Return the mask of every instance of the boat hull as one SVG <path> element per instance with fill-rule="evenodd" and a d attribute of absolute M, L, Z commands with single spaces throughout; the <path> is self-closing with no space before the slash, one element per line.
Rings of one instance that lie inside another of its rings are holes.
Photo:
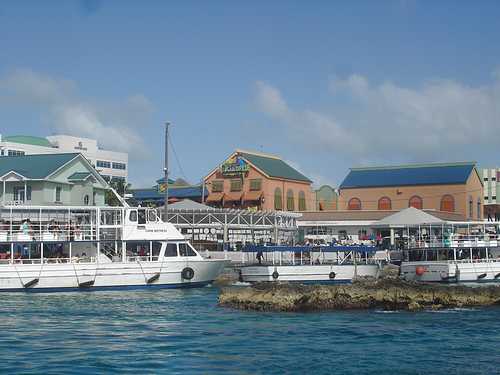
<path fill-rule="evenodd" d="M 500 262 L 495 261 L 487 262 L 468 262 L 464 263 L 446 262 L 437 262 L 403 262 L 401 266 L 401 276 L 408 281 L 435 282 L 500 282 Z"/>
<path fill-rule="evenodd" d="M 241 281 L 254 283 L 257 282 L 271 282 L 275 281 L 286 282 L 315 283 L 350 283 L 355 276 L 362 277 L 377 277 L 379 272 L 379 266 L 375 264 L 370 264 L 366 265 L 357 265 L 355 268 L 354 265 L 283 265 L 279 266 L 273 265 L 259 265 L 245 266 L 241 268 Z"/>
<path fill-rule="evenodd" d="M 44 292 L 77 290 L 84 291 L 110 289 L 165 288 L 188 288 L 204 286 L 213 281 L 223 271 L 227 261 L 219 260 L 178 260 L 180 261 L 121 263 L 78 263 L 16 264 L 0 265 L 0 292 L 21 291 L 33 292 L 40 291 Z"/>

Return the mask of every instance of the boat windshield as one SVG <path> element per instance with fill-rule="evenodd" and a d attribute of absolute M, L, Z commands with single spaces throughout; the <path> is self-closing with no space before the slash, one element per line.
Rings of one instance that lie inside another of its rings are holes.
<path fill-rule="evenodd" d="M 500 261 L 500 249 L 498 248 L 492 249 L 484 247 L 478 247 L 474 248 L 424 248 L 405 250 L 403 252 L 403 260 L 407 262 L 434 261 L 472 262 L 485 261 Z"/>

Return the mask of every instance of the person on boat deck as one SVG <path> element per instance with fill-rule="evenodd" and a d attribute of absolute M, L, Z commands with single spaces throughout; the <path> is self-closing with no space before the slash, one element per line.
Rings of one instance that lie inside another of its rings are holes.
<path fill-rule="evenodd" d="M 25 219 L 22 223 L 20 228 L 23 234 L 25 235 L 29 235 L 30 231 L 30 221 L 29 219 Z"/>
<path fill-rule="evenodd" d="M 263 256 L 263 252 L 262 251 L 258 251 L 256 257 L 258 261 L 259 265 L 263 264 L 262 263 Z"/>

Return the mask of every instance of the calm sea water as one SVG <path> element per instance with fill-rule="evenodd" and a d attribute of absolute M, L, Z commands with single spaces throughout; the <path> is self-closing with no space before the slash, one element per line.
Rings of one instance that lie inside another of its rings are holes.
<path fill-rule="evenodd" d="M 415 313 L 401 312 L 340 312 L 299 314 L 241 312 L 218 307 L 216 301 L 218 292 L 216 288 L 208 287 L 196 290 L 175 290 L 46 294 L 2 294 L 0 308 L 0 373 L 48 373 L 52 374 L 75 373 L 87 374 L 100 373 L 234 374 L 500 374 L 500 308 Z"/>

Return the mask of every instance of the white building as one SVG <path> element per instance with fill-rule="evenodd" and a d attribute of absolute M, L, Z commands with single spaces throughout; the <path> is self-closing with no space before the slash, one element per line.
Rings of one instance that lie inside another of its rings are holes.
<path fill-rule="evenodd" d="M 78 152 L 88 159 L 91 163 L 104 178 L 108 180 L 115 179 L 113 180 L 121 179 L 126 181 L 128 178 L 128 155 L 127 153 L 104 150 L 98 147 L 97 140 L 66 135 L 56 135 L 45 137 L 25 136 L 19 135 L 2 137 L 0 134 L 0 156 L 11 156 L 37 154 L 72 153 Z"/>
<path fill-rule="evenodd" d="M 500 184 L 499 180 L 500 176 L 500 168 L 489 168 L 487 169 L 482 169 L 480 172 L 482 176 L 483 180 L 484 188 L 484 201 L 483 203 L 485 211 L 485 216 L 488 220 L 499 219 L 500 217 Z"/>

